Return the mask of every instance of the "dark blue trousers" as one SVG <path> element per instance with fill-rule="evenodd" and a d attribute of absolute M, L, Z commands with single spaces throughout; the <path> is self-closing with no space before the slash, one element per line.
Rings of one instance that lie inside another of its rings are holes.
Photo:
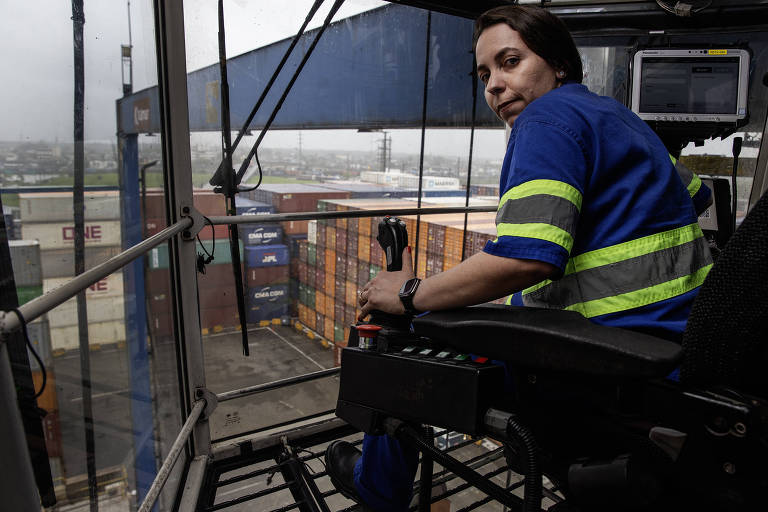
<path fill-rule="evenodd" d="M 413 486 L 419 459 L 418 451 L 402 445 L 395 439 L 385 435 L 381 436 L 374 436 L 366 434 L 363 439 L 362 450 L 363 455 L 358 461 L 354 469 L 354 481 L 356 489 L 367 505 L 377 512 L 401 512 L 407 510 L 411 501 Z"/>

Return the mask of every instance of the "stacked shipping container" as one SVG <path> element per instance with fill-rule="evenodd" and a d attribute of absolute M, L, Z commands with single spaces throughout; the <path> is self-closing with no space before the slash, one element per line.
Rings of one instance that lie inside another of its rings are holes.
<path fill-rule="evenodd" d="M 73 200 L 71 192 L 20 193 L 20 209 L 22 238 L 26 241 L 38 241 L 40 250 L 41 292 L 46 292 L 58 286 L 75 275 Z M 87 191 L 84 196 L 85 208 L 84 236 L 85 240 L 85 269 L 90 268 L 119 253 L 121 245 L 121 231 L 119 197 L 118 191 Z M 90 346 L 125 343 L 124 313 L 122 290 L 122 272 L 118 271 L 103 281 L 86 290 Z M 54 353 L 79 348 L 76 311 L 73 298 L 48 313 L 51 347 Z"/>
<path fill-rule="evenodd" d="M 345 346 L 349 335 L 349 326 L 355 323 L 359 310 L 356 292 L 386 265 L 385 256 L 376 238 L 381 218 L 357 218 L 324 220 L 314 222 L 307 242 L 300 242 L 298 267 L 299 285 L 298 317 L 300 322 L 333 343 L 338 358 L 341 347 Z M 486 241 L 495 237 L 494 213 L 470 214 L 466 239 L 462 247 L 464 220 L 463 214 L 438 215 L 422 217 L 419 231 L 417 276 L 424 278 L 450 268 L 461 262 L 463 246 L 466 258 L 482 249 Z M 417 206 L 414 201 L 399 199 L 371 200 L 373 199 L 321 200 L 319 210 L 334 211 L 411 208 Z M 416 217 L 402 217 L 407 225 L 411 245 L 416 246 Z M 435 198 L 430 206 L 440 206 L 441 199 Z M 486 204 L 494 204 L 492 199 Z"/>

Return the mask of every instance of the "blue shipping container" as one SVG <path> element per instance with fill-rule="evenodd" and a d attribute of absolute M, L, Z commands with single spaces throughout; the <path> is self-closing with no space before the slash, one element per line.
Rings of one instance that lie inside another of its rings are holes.
<path fill-rule="evenodd" d="M 286 304 L 289 302 L 289 288 L 287 284 L 283 284 L 249 288 L 247 292 L 248 302 L 248 308 L 265 305 L 267 303 L 277 304 L 275 303 Z"/>
<path fill-rule="evenodd" d="M 236 215 L 261 215 L 274 213 L 273 207 L 271 205 L 261 202 L 255 201 L 251 199 L 237 196 L 236 199 Z"/>
<path fill-rule="evenodd" d="M 282 242 L 282 228 L 276 224 L 262 224 L 260 225 L 248 225 L 241 228 L 241 237 L 246 245 L 265 245 L 269 244 L 273 245 Z"/>
<path fill-rule="evenodd" d="M 289 264 L 288 246 L 280 244 L 274 244 L 272 245 L 254 245 L 245 247 L 245 260 L 248 267 L 264 267 L 285 265 Z"/>
<path fill-rule="evenodd" d="M 246 313 L 246 322 L 252 324 L 257 324 L 263 321 L 268 321 L 285 316 L 289 315 L 289 306 L 287 303 L 283 304 L 273 303 L 267 303 L 260 306 L 249 308 Z"/>

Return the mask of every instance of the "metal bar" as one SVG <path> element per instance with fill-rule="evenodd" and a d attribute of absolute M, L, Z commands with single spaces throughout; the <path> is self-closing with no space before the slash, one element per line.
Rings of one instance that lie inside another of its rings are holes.
<path fill-rule="evenodd" d="M 330 219 L 341 218 L 351 218 L 374 217 L 389 215 L 397 216 L 410 215 L 430 215 L 454 213 L 470 213 L 497 212 L 497 206 L 479 206 L 475 207 L 440 207 L 383 209 L 323 212 L 300 212 L 262 215 L 214 216 L 208 217 L 213 225 L 261 223 L 273 223 L 285 221 Z"/>
<path fill-rule="evenodd" d="M 204 479 L 206 469 L 209 458 L 206 456 L 197 456 L 191 463 L 187 475 L 183 492 L 178 510 L 184 511 L 196 509 Z"/>
<path fill-rule="evenodd" d="M 144 241 L 83 273 L 61 286 L 23 305 L 19 309 L 26 323 L 30 322 L 68 300 L 84 289 L 99 281 L 178 233 L 190 227 L 193 222 L 191 218 L 185 218 Z M 7 312 L 0 312 L 0 334 L 12 332 L 21 326 L 17 315 Z"/>
<path fill-rule="evenodd" d="M 236 390 L 221 393 L 216 395 L 218 402 L 222 402 L 252 395 L 278 388 L 290 385 L 314 380 L 339 373 L 340 368 L 337 367 L 310 373 L 257 385 L 252 386 Z"/>
<path fill-rule="evenodd" d="M 193 189 L 191 175 L 191 159 L 184 20 L 184 3 L 177 0 L 156 0 L 154 4 L 156 24 L 158 64 L 158 83 L 160 103 L 162 110 L 162 141 L 165 175 L 167 215 L 169 222 L 176 222 L 184 211 L 194 208 Z M 169 254 L 174 316 L 174 327 L 183 407 L 187 412 L 195 401 L 195 391 L 206 387 L 199 307 L 196 298 L 198 294 L 195 241 L 173 239 L 169 245 Z M 189 453 L 191 457 L 210 454 L 210 433 L 209 422 L 201 422 L 195 426 Z"/>
<path fill-rule="evenodd" d="M 471 121 L 470 140 L 468 160 L 465 206 L 469 206 L 471 191 L 471 182 L 472 164 L 474 145 L 474 137 L 476 121 L 477 101 L 477 92 L 478 86 L 475 59 L 473 56 L 471 73 L 472 79 L 472 108 Z M 462 238 L 462 252 L 461 259 L 464 260 L 466 252 L 466 241 L 468 218 L 468 214 L 465 214 Z"/>
<path fill-rule="evenodd" d="M 425 134 L 426 126 L 428 91 L 431 42 L 431 11 L 427 11 L 427 15 L 425 63 L 423 86 L 423 96 L 420 149 L 417 207 L 421 208 L 423 176 L 424 166 Z M 416 225 L 416 232 L 414 240 L 415 251 L 413 257 L 413 267 L 414 273 L 418 273 L 420 229 L 420 214 L 417 214 Z"/>
<path fill-rule="evenodd" d="M 288 482 L 264 489 L 260 491 L 228 501 L 219 503 L 203 509 L 206 512 L 210 512 L 227 508 L 274 493 L 288 489 L 293 484 L 293 480 Z M 179 510 L 185 510 L 180 508 Z"/>
<path fill-rule="evenodd" d="M 190 414 L 173 444 L 148 493 L 145 499 L 138 510 L 138 512 L 149 512 L 152 508 L 160 493 L 181 451 L 186 444 L 194 428 L 206 405 L 205 400 L 198 400 L 194 405 Z"/>

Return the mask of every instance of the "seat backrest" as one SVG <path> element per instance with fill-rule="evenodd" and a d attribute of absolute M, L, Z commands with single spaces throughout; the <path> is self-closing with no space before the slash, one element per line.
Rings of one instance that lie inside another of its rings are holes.
<path fill-rule="evenodd" d="M 701 288 L 691 310 L 683 340 L 684 355 L 681 370 L 681 382 L 694 385 L 724 385 L 763 397 L 768 396 L 768 381 L 763 374 L 768 368 L 768 195 L 763 195 L 725 246 Z"/>

